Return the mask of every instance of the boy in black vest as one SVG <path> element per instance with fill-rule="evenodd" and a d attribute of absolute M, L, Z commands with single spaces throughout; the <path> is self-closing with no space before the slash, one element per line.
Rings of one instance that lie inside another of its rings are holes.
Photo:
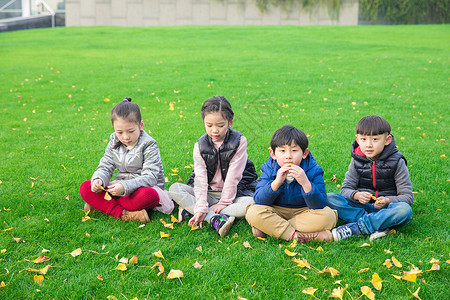
<path fill-rule="evenodd" d="M 335 241 L 362 234 L 371 235 L 370 239 L 384 237 L 392 227 L 399 227 L 409 222 L 412 217 L 411 205 L 413 201 L 412 187 L 405 157 L 397 149 L 393 135 L 390 134 L 391 128 L 388 122 L 382 117 L 371 115 L 362 118 L 356 126 L 356 140 L 352 146 L 351 154 L 352 158 L 341 189 L 340 194 L 332 193 L 327 194 L 327 205 L 331 208 L 337 210 L 339 218 L 348 223 L 332 230 L 333 237 Z"/>

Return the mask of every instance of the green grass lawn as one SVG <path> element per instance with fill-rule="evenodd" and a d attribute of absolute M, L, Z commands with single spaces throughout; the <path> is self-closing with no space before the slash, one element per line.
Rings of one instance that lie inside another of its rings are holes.
<path fill-rule="evenodd" d="M 119 299 L 238 299 L 284 299 L 313 298 L 301 291 L 312 286 L 318 299 L 328 299 L 335 288 L 348 286 L 343 299 L 358 299 L 363 286 L 370 286 L 378 299 L 412 299 L 415 291 L 423 299 L 444 299 L 450 297 L 449 182 L 449 122 L 450 26 L 273 27 L 61 28 L 0 33 L 0 148 L 2 155 L 0 173 L 0 299 L 104 299 L 111 295 Z M 254 239 L 246 220 L 239 220 L 226 237 L 220 238 L 209 228 L 190 232 L 187 223 L 175 224 L 173 230 L 164 227 L 160 220 L 170 223 L 170 217 L 156 212 L 145 228 L 136 222 L 123 222 L 97 212 L 90 214 L 91 219 L 83 222 L 83 202 L 78 191 L 79 185 L 90 178 L 104 152 L 106 141 L 112 131 L 109 115 L 113 106 L 127 96 L 141 106 L 146 129 L 158 141 L 168 181 L 166 188 L 179 180 L 186 181 L 191 171 L 193 145 L 204 132 L 200 111 L 202 102 L 213 95 L 224 95 L 231 101 L 235 114 L 233 128 L 242 132 L 248 139 L 248 153 L 258 169 L 267 159 L 270 138 L 274 131 L 285 124 L 292 124 L 309 134 L 311 152 L 325 171 L 327 192 L 338 192 L 350 160 L 350 150 L 356 124 L 364 115 L 379 114 L 389 121 L 399 149 L 406 156 L 415 194 L 413 221 L 392 235 L 370 242 L 368 237 L 352 238 L 338 243 L 298 245 L 291 248 L 290 243 L 269 238 L 265 241 Z M 403 276 L 413 265 L 423 271 L 415 282 L 397 279 L 391 275 Z M 129 258 L 138 256 L 138 264 L 128 264 L 126 271 L 115 270 L 121 257 Z M 312 269 L 298 267 L 286 253 L 285 249 L 295 252 L 298 259 L 306 259 Z M 51 264 L 40 285 L 34 281 L 36 273 L 26 269 L 41 269 Z M 370 281 L 375 272 L 383 279 L 381 290 L 376 290 Z M 182 280 L 166 278 L 171 269 L 184 271 Z M 403 266 L 387 268 L 383 263 L 394 256 Z M 42 253 L 51 259 L 38 265 L 32 262 Z M 158 269 L 151 268 L 159 260 L 166 270 L 158 277 Z M 318 273 L 326 267 L 336 268 L 340 274 Z M 440 260 L 440 270 L 430 271 L 433 259 Z M 74 257 L 69 253 L 80 247 L 82 254 Z M 160 238 L 160 231 L 170 233 L 170 238 Z M 160 249 L 165 259 L 152 256 Z M 197 261 L 203 268 L 193 268 Z M 243 247 L 246 240 L 252 248 Z M 334 174 L 338 183 L 330 181 Z"/>

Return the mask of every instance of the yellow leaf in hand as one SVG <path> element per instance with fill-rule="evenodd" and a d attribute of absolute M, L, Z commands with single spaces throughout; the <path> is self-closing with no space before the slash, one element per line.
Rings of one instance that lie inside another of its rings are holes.
<path fill-rule="evenodd" d="M 79 248 L 75 250 L 70 253 L 73 257 L 75 257 L 81 255 L 82 251 L 82 250 L 83 249 Z"/>
<path fill-rule="evenodd" d="M 137 264 L 138 262 L 138 258 L 135 254 L 129 261 L 130 264 Z"/>
<path fill-rule="evenodd" d="M 395 266 L 399 268 L 403 267 L 402 266 L 402 265 L 393 255 L 392 257 L 392 261 Z"/>
<path fill-rule="evenodd" d="M 161 251 L 161 250 L 158 251 L 153 253 L 153 256 L 160 258 L 165 259 Z"/>
<path fill-rule="evenodd" d="M 37 284 L 42 285 L 43 279 L 44 281 L 44 276 L 42 275 L 37 275 L 37 273 L 34 277 L 34 280 Z"/>
<path fill-rule="evenodd" d="M 105 192 L 105 194 L 104 199 L 110 201 L 108 200 L 112 200 L 112 199 L 111 195 L 107 192 Z"/>
<path fill-rule="evenodd" d="M 315 293 L 317 289 L 312 288 L 314 287 L 311 287 L 307 288 L 303 290 L 302 289 L 302 293 L 310 295 L 314 295 L 314 293 Z"/>
<path fill-rule="evenodd" d="M 372 277 L 371 283 L 372 283 L 375 288 L 375 289 L 380 290 L 381 290 L 382 286 L 382 281 L 378 274 L 376 273 L 374 273 Z"/>
<path fill-rule="evenodd" d="M 126 264 L 122 263 L 119 263 L 117 267 L 116 266 L 115 270 L 119 270 L 122 271 L 122 272 L 127 270 Z"/>
<path fill-rule="evenodd" d="M 170 237 L 170 234 L 167 234 L 161 231 L 160 234 L 161 238 L 165 238 Z"/>
<path fill-rule="evenodd" d="M 285 249 L 284 252 L 285 254 L 291 257 L 295 256 L 296 255 L 298 254 L 296 252 L 292 252 L 287 249 Z"/>
<path fill-rule="evenodd" d="M 176 270 L 172 269 L 167 276 L 167 279 L 182 278 L 184 275 L 182 271 L 180 270 Z"/>
<path fill-rule="evenodd" d="M 368 298 L 372 300 L 376 299 L 375 298 L 375 294 L 372 291 L 370 287 L 366 286 L 362 286 L 364 287 L 361 287 L 361 291 L 363 295 L 364 295 Z"/>

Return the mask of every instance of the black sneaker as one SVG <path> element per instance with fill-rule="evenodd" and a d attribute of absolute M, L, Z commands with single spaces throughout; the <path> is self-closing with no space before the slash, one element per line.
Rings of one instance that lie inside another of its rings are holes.
<path fill-rule="evenodd" d="M 187 221 L 189 220 L 194 216 L 186 210 L 180 206 L 178 208 L 178 218 L 179 222 Z"/>
<path fill-rule="evenodd" d="M 226 235 L 235 221 L 235 217 L 222 214 L 215 214 L 211 219 L 210 223 L 212 228 L 216 230 L 218 234 L 222 237 Z"/>
<path fill-rule="evenodd" d="M 360 235 L 359 227 L 358 227 L 357 223 L 349 223 L 344 225 L 343 225 L 332 230 L 332 234 L 335 241 L 337 241 L 348 238 L 349 237 L 357 235 Z"/>

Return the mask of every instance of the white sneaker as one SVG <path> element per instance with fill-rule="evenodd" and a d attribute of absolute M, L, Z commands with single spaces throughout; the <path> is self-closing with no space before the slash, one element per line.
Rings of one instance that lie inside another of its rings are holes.
<path fill-rule="evenodd" d="M 375 239 L 381 238 L 385 236 L 389 233 L 390 229 L 388 228 L 384 230 L 382 230 L 376 231 L 371 234 L 370 237 L 370 241 L 374 240 Z"/>

